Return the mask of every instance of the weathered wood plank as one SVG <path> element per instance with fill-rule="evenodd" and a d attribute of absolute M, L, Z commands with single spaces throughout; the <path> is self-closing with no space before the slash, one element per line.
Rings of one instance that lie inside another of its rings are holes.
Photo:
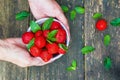
<path fill-rule="evenodd" d="M 28 5 L 27 0 L 0 0 L 0 38 L 3 39 L 1 38 L 16 37 L 20 37 L 23 32 L 26 31 L 26 30 L 28 26 L 28 19 L 27 19 L 23 21 L 16 21 L 15 18 L 15 14 L 20 11 L 25 10 L 29 10 L 29 9 Z M 0 61 L 0 80 L 27 80 L 27 68 L 21 68 L 13 64 L 6 62 Z"/>
<path fill-rule="evenodd" d="M 77 13 L 77 16 L 75 20 L 73 21 L 70 20 L 70 11 L 76 7 L 74 6 L 78 6 L 78 5 L 82 6 L 84 5 L 82 0 L 58 0 L 59 4 L 61 5 L 65 5 L 69 7 L 70 9 L 68 13 L 66 13 L 66 15 L 69 21 L 71 33 L 71 38 L 70 47 L 68 53 L 56 61 L 52 63 L 42 67 L 33 67 L 29 68 L 28 73 L 28 80 L 84 80 L 84 63 L 83 65 L 84 61 L 83 60 L 84 58 L 80 51 L 81 47 L 82 49 L 83 43 L 82 35 L 83 33 L 83 29 L 82 29 L 84 22 L 84 15 L 78 15 Z M 71 63 L 73 59 L 77 60 L 77 66 L 78 66 L 76 71 L 69 72 L 67 71 L 66 70 L 67 67 L 70 66 Z"/>
<path fill-rule="evenodd" d="M 109 24 L 110 20 L 111 20 L 116 17 L 120 17 L 120 0 L 85 0 L 85 7 L 86 11 L 85 16 L 85 25 L 84 29 L 85 39 L 85 45 L 91 45 L 95 47 L 96 49 L 95 51 L 85 56 L 85 80 L 120 80 L 120 35 L 120 28 L 117 28 L 113 27 Z M 103 14 L 103 18 L 105 18 L 108 22 L 108 29 L 104 31 L 101 32 L 95 29 L 95 20 L 92 19 L 92 15 L 97 12 L 101 12 Z M 111 69 L 109 71 L 105 70 L 103 64 L 103 60 L 106 56 L 110 56 L 112 60 L 113 64 Z M 107 47 L 104 46 L 103 42 L 103 38 L 105 34 L 110 34 L 111 36 L 111 42 L 109 46 Z"/>

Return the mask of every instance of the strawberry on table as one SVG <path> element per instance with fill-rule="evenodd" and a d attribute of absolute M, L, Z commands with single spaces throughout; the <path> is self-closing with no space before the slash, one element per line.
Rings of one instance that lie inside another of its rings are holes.
<path fill-rule="evenodd" d="M 40 37 L 36 37 L 35 40 L 35 44 L 38 48 L 42 48 L 45 47 L 46 43 L 46 39 L 42 36 L 38 36 Z"/>
<path fill-rule="evenodd" d="M 41 54 L 40 55 L 41 58 L 46 62 L 47 62 L 52 58 L 52 54 L 49 54 L 47 50 L 42 50 Z"/>
<path fill-rule="evenodd" d="M 97 21 L 96 24 L 96 29 L 99 29 L 97 30 L 102 31 L 106 29 L 107 27 L 107 21 L 105 19 L 101 19 Z"/>
<path fill-rule="evenodd" d="M 55 21 L 53 21 L 51 26 L 50 29 L 53 30 L 57 29 L 62 28 L 61 24 L 59 22 Z"/>
<path fill-rule="evenodd" d="M 66 33 L 64 29 L 57 29 L 58 31 L 55 37 L 56 38 L 56 42 L 61 43 L 65 43 L 66 39 Z"/>
<path fill-rule="evenodd" d="M 41 53 L 42 49 L 40 49 L 36 46 L 35 45 L 31 47 L 30 50 L 31 55 L 35 57 L 39 57 Z"/>
<path fill-rule="evenodd" d="M 59 47 L 57 43 L 49 43 L 46 45 L 47 51 L 48 49 L 49 54 L 57 54 L 59 49 Z"/>
<path fill-rule="evenodd" d="M 28 44 L 31 39 L 32 41 L 33 36 L 34 38 L 34 33 L 30 32 L 27 32 L 23 33 L 22 37 L 22 41 L 26 44 Z"/>

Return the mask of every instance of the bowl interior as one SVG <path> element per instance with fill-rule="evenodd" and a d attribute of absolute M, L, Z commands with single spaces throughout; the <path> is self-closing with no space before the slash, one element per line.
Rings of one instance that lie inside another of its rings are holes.
<path fill-rule="evenodd" d="M 53 20 L 56 21 L 60 23 L 64 30 L 65 30 L 67 35 L 66 46 L 69 46 L 70 38 L 69 33 L 67 29 L 63 24 L 64 23 L 62 23 L 56 19 Z M 38 20 L 37 19 L 36 23 L 40 24 L 40 25 L 45 22 L 48 18 L 43 18 Z M 60 58 L 60 57 L 64 55 L 62 54 L 60 54 L 56 56 L 51 59 L 50 62 Z M 28 32 L 32 31 L 31 30 L 30 26 L 27 31 Z"/>

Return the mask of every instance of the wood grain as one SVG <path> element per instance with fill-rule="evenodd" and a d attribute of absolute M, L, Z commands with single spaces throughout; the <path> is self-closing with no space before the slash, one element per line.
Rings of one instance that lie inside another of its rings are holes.
<path fill-rule="evenodd" d="M 33 67 L 29 68 L 28 73 L 28 80 L 84 80 L 84 63 L 83 65 L 84 61 L 84 58 L 80 51 L 81 47 L 82 49 L 83 44 L 83 40 L 82 38 L 83 32 L 82 28 L 84 23 L 84 15 L 78 15 L 77 13 L 77 16 L 74 21 L 71 21 L 70 18 L 70 11 L 76 7 L 74 6 L 82 6 L 84 5 L 82 0 L 58 0 L 58 3 L 61 5 L 65 5 L 69 7 L 70 8 L 68 13 L 65 14 L 67 17 L 69 21 L 71 34 L 71 40 L 69 48 L 69 50 L 66 55 L 65 55 L 59 59 L 52 63 L 42 67 Z M 76 71 L 68 72 L 66 69 L 71 63 L 73 59 L 77 60 L 77 69 Z"/>
<path fill-rule="evenodd" d="M 85 56 L 85 80 L 120 80 L 120 35 L 120 28 L 116 28 L 112 26 L 109 24 L 112 19 L 118 17 L 120 17 L 120 0 L 108 0 L 110 1 L 104 0 L 86 0 L 85 3 L 85 7 L 86 11 L 85 16 L 85 26 L 84 30 L 85 38 L 85 45 L 90 45 L 95 47 L 96 49 L 95 51 Z M 99 31 L 95 29 L 95 24 L 96 20 L 93 20 L 92 17 L 93 14 L 97 12 L 101 12 L 103 14 L 103 18 L 107 20 L 108 24 L 108 26 L 107 30 L 103 31 Z M 112 60 L 112 67 L 109 71 L 105 70 L 104 66 L 103 65 L 103 61 L 106 56 L 109 56 Z M 111 36 L 111 42 L 109 46 L 107 47 L 104 46 L 103 41 L 104 35 L 105 35 L 108 34 Z"/>
<path fill-rule="evenodd" d="M 0 0 L 0 37 L 1 39 L 5 38 L 14 37 L 21 37 L 21 35 L 25 30 L 26 32 L 26 30 L 28 26 L 28 19 L 27 19 L 23 21 L 16 21 L 15 18 L 15 14 L 23 10 L 29 10 L 29 9 L 28 5 L 27 0 Z M 0 61 L 0 80 L 27 80 L 27 68 L 21 68 L 13 64 L 8 62 Z M 8 54 L 10 55 L 9 52 Z"/>

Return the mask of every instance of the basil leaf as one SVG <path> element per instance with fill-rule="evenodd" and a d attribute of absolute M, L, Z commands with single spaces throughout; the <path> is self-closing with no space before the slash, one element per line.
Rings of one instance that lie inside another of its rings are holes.
<path fill-rule="evenodd" d="M 105 59 L 104 57 L 104 65 L 105 69 L 109 70 L 112 66 L 112 62 L 110 57 L 106 57 Z"/>
<path fill-rule="evenodd" d="M 39 30 L 41 30 L 41 29 L 40 25 L 35 22 L 36 21 L 31 21 L 30 23 L 31 31 L 35 33 L 36 32 Z"/>
<path fill-rule="evenodd" d="M 82 7 L 75 7 L 75 11 L 80 14 L 84 14 L 85 13 L 85 9 Z"/>
<path fill-rule="evenodd" d="M 77 67 L 77 61 L 75 60 L 73 60 L 71 65 L 74 67 Z"/>
<path fill-rule="evenodd" d="M 64 12 L 68 12 L 69 8 L 66 6 L 62 5 L 61 7 L 63 11 Z"/>
<path fill-rule="evenodd" d="M 116 18 L 112 20 L 111 19 L 110 24 L 113 26 L 117 26 L 115 27 L 120 26 L 120 18 Z"/>
<path fill-rule="evenodd" d="M 23 20 L 29 16 L 30 14 L 30 13 L 26 11 L 22 11 L 18 13 L 17 13 L 15 17 L 17 21 L 18 20 Z"/>
<path fill-rule="evenodd" d="M 50 29 L 51 25 L 53 21 L 53 18 L 50 18 L 48 19 L 43 23 L 42 30 L 46 30 Z"/>
<path fill-rule="evenodd" d="M 54 30 L 50 32 L 49 31 L 47 38 L 48 40 L 52 41 L 56 41 L 55 35 L 57 34 L 58 30 Z"/>
<path fill-rule="evenodd" d="M 102 17 L 102 14 L 100 13 L 96 13 L 92 16 L 94 20 L 95 19 L 98 19 Z"/>
<path fill-rule="evenodd" d="M 67 68 L 67 71 L 71 71 L 76 70 L 76 68 L 71 66 Z"/>
<path fill-rule="evenodd" d="M 73 20 L 75 19 L 76 15 L 75 9 L 74 11 L 73 9 L 70 13 L 70 19 Z"/>
<path fill-rule="evenodd" d="M 110 35 L 105 35 L 104 38 L 104 45 L 107 46 L 110 44 L 111 39 Z"/>
<path fill-rule="evenodd" d="M 66 51 L 68 50 L 68 47 L 64 44 L 58 44 L 60 48 Z"/>
<path fill-rule="evenodd" d="M 27 45 L 27 49 L 29 50 L 34 44 L 34 42 L 35 38 L 33 38 Z"/>
<path fill-rule="evenodd" d="M 95 50 L 95 48 L 91 46 L 86 46 L 81 49 L 82 54 L 87 54 Z"/>

